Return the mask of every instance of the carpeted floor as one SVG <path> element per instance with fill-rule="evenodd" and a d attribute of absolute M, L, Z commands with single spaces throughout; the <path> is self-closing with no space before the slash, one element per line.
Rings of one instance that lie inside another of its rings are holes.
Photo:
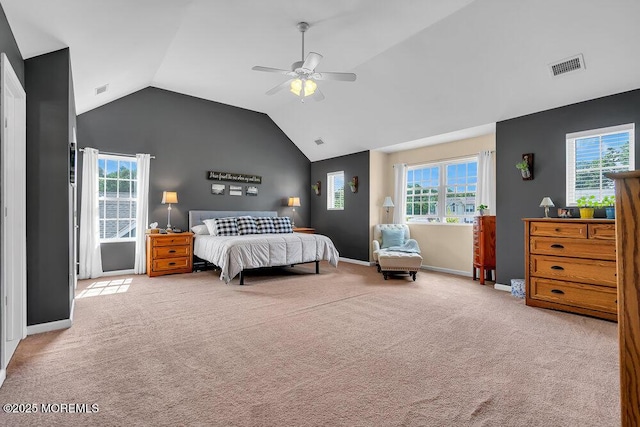
<path fill-rule="evenodd" d="M 619 396 L 617 324 L 576 315 L 526 307 L 524 301 L 465 278 L 421 271 L 416 282 L 403 278 L 384 281 L 375 268 L 343 263 L 336 270 L 323 262 L 320 275 L 313 274 L 313 265 L 247 276 L 246 286 L 224 285 L 213 271 L 152 278 L 140 276 L 104 278 L 112 283 L 79 282 L 73 328 L 28 337 L 20 345 L 8 369 L 8 376 L 0 391 L 0 402 L 46 404 L 97 404 L 97 413 L 0 414 L 0 425 L 186 425 L 247 426 L 619 426 Z"/>

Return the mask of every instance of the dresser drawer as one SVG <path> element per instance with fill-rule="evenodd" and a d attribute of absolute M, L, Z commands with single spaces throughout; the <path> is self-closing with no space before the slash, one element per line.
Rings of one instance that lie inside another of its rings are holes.
<path fill-rule="evenodd" d="M 540 277 L 601 285 L 616 288 L 617 284 L 616 269 L 616 261 L 611 261 L 575 258 L 568 258 L 538 255 L 532 255 L 530 258 L 530 275 Z"/>
<path fill-rule="evenodd" d="M 615 224 L 588 224 L 588 234 L 590 239 L 603 239 L 615 241 L 616 236 L 615 233 Z"/>
<path fill-rule="evenodd" d="M 152 265 L 153 271 L 164 271 L 175 270 L 186 269 L 190 268 L 190 257 L 183 257 L 181 258 L 173 258 L 161 259 L 153 260 Z"/>
<path fill-rule="evenodd" d="M 167 246 L 186 245 L 190 245 L 191 241 L 191 235 L 187 235 L 183 236 L 177 235 L 176 236 L 157 238 L 153 239 L 152 243 L 154 247 L 161 246 Z"/>
<path fill-rule="evenodd" d="M 615 288 L 575 283 L 562 282 L 548 279 L 532 278 L 529 291 L 531 298 L 556 303 L 569 305 L 612 313 L 617 313 L 617 292 Z"/>
<path fill-rule="evenodd" d="M 565 256 L 581 258 L 589 258 L 615 261 L 616 257 L 616 253 L 615 240 L 597 240 L 566 238 L 540 237 L 530 237 L 530 250 L 531 254 Z"/>
<path fill-rule="evenodd" d="M 153 253 L 152 255 L 154 259 L 159 258 L 184 257 L 192 255 L 191 254 L 190 246 L 160 246 L 153 248 Z"/>
<path fill-rule="evenodd" d="M 587 232 L 587 224 L 581 223 L 537 222 L 530 222 L 530 235 L 535 236 L 564 237 L 586 239 L 588 235 Z"/>

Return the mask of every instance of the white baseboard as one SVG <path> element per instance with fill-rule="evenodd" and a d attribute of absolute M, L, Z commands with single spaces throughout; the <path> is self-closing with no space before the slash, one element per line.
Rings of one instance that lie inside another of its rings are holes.
<path fill-rule="evenodd" d="M 73 298 L 70 314 L 70 321 L 72 325 L 73 323 L 74 314 L 75 304 L 75 296 L 74 299 Z"/>
<path fill-rule="evenodd" d="M 126 270 L 116 270 L 104 272 L 103 273 L 101 277 L 110 276 L 128 275 L 132 275 L 136 273 L 134 269 L 128 269 Z"/>
<path fill-rule="evenodd" d="M 495 283 L 494 288 L 494 289 L 502 291 L 511 292 L 511 286 L 497 283 Z"/>
<path fill-rule="evenodd" d="M 356 260 L 347 258 L 339 257 L 339 261 L 344 262 L 356 264 L 366 266 L 371 266 L 376 264 L 366 261 Z"/>
<path fill-rule="evenodd" d="M 70 328 L 72 325 L 72 319 L 65 319 L 63 320 L 27 326 L 27 335 L 31 335 L 46 332 L 57 330 Z"/>
<path fill-rule="evenodd" d="M 439 272 L 451 274 L 459 275 L 467 277 L 472 277 L 472 276 L 471 272 L 450 269 L 438 267 L 425 265 L 421 265 L 421 269 L 429 270 Z"/>
<path fill-rule="evenodd" d="M 1 369 L 0 372 L 0 387 L 1 387 L 6 377 L 6 371 L 5 369 Z"/>

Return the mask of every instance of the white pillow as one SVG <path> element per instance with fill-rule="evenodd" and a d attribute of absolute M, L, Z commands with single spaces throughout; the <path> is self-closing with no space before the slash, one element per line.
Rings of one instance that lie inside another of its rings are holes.
<path fill-rule="evenodd" d="M 214 219 L 205 219 L 207 220 L 203 220 L 203 222 L 207 228 L 209 234 L 215 236 L 216 234 L 216 220 Z"/>
<path fill-rule="evenodd" d="M 200 224 L 202 225 L 197 225 L 192 227 L 191 229 L 195 234 L 206 235 L 210 234 L 208 227 L 204 224 Z"/>

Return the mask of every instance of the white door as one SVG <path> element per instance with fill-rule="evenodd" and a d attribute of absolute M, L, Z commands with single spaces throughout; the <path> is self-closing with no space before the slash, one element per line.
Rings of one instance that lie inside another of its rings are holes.
<path fill-rule="evenodd" d="M 0 333 L 1 337 L 0 369 L 5 370 L 20 340 L 26 337 L 26 129 L 26 95 L 5 54 L 3 52 L 0 56 L 1 68 L 0 76 L 1 82 L 1 94 L 0 98 L 2 122 L 1 143 L 1 209 L 0 213 L 1 223 L 1 272 L 0 279 L 2 313 Z"/>

